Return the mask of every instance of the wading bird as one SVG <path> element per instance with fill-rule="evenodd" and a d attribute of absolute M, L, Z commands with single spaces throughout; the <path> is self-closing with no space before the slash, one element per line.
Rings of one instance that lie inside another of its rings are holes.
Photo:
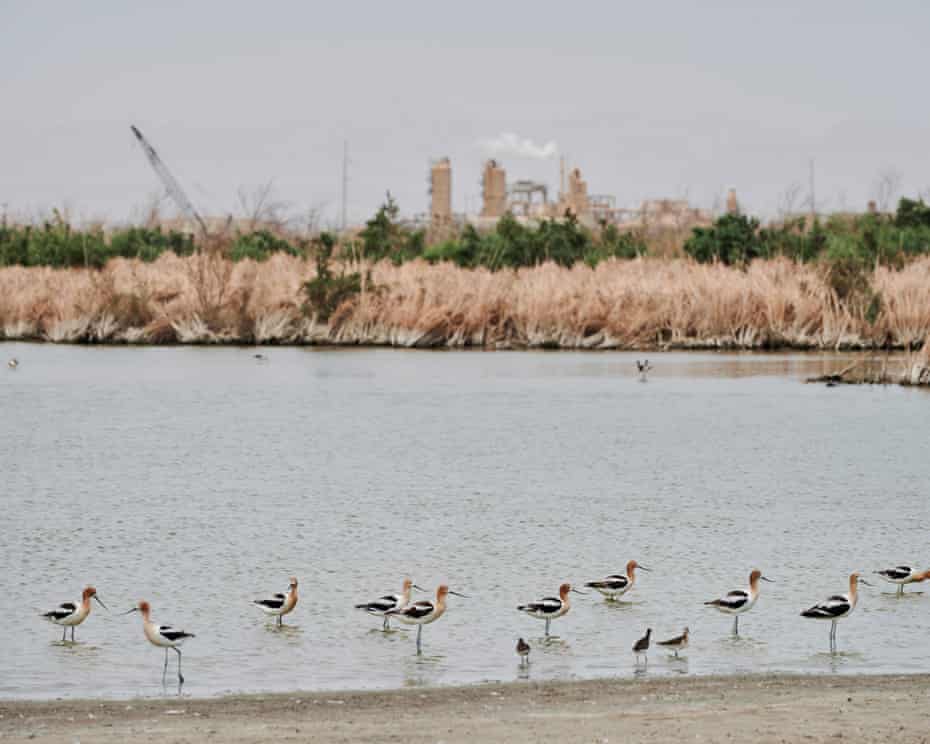
<path fill-rule="evenodd" d="M 532 617 L 545 621 L 545 636 L 549 637 L 550 622 L 567 614 L 571 608 L 568 594 L 572 592 L 583 595 L 585 593 L 573 588 L 569 583 L 563 583 L 559 589 L 559 597 L 547 597 L 517 607 L 518 611 L 524 612 Z"/>
<path fill-rule="evenodd" d="M 390 628 L 390 621 L 387 614 L 389 611 L 405 607 L 410 601 L 411 589 L 416 589 L 420 591 L 426 591 L 408 579 L 404 579 L 402 592 L 398 594 L 385 595 L 369 602 L 355 605 L 355 609 L 360 609 L 365 611 L 369 614 L 382 617 L 383 621 L 382 629 L 387 632 Z"/>
<path fill-rule="evenodd" d="M 807 618 L 831 621 L 830 640 L 831 649 L 835 648 L 837 621 L 850 615 L 856 607 L 858 599 L 858 584 L 873 586 L 860 577 L 859 573 L 852 573 L 849 578 L 849 594 L 832 595 L 827 600 L 801 612 L 801 616 Z"/>
<path fill-rule="evenodd" d="M 136 612 L 141 612 L 143 620 L 143 628 L 146 639 L 157 647 L 165 649 L 165 661 L 163 671 L 163 681 L 167 672 L 168 658 L 168 650 L 172 649 L 177 653 L 178 661 L 178 680 L 183 685 L 184 679 L 181 669 L 181 651 L 179 647 L 189 638 L 194 638 L 194 634 L 165 625 L 156 625 L 150 618 L 150 604 L 145 601 L 140 601 L 136 607 L 127 611 L 124 615 Z"/>
<path fill-rule="evenodd" d="M 531 647 L 522 637 L 518 639 L 516 646 L 516 652 L 520 659 L 521 666 L 529 665 L 529 659 Z"/>
<path fill-rule="evenodd" d="M 651 570 L 640 565 L 634 560 L 630 560 L 626 566 L 626 575 L 618 574 L 611 575 L 602 580 L 587 582 L 584 586 L 597 590 L 610 601 L 614 601 L 625 594 L 632 589 L 635 583 L 636 579 L 635 573 L 636 569 L 647 571 Z"/>
<path fill-rule="evenodd" d="M 17 358 L 11 358 L 8 362 L 8 367 L 11 369 L 15 369 L 18 367 L 19 363 Z"/>
<path fill-rule="evenodd" d="M 874 572 L 885 580 L 898 586 L 897 592 L 898 596 L 904 595 L 904 586 L 911 583 L 919 583 L 924 581 L 930 579 L 930 571 L 919 572 L 908 566 L 896 566 L 898 567 Z"/>
<path fill-rule="evenodd" d="M 685 627 L 682 634 L 676 637 L 663 641 L 658 641 L 657 645 L 661 646 L 670 651 L 673 651 L 676 658 L 679 656 L 679 652 L 684 650 L 688 647 L 689 637 L 689 628 Z"/>
<path fill-rule="evenodd" d="M 450 590 L 447 585 L 440 585 L 437 589 L 435 602 L 427 600 L 423 600 L 390 610 L 385 613 L 387 617 L 395 617 L 403 623 L 418 626 L 416 641 L 417 653 L 421 654 L 421 637 L 423 625 L 429 624 L 439 619 L 446 612 L 446 596 L 450 594 L 464 598 L 468 596 Z"/>
<path fill-rule="evenodd" d="M 648 666 L 648 651 L 650 646 L 651 628 L 646 631 L 644 636 L 635 642 L 632 649 L 634 653 L 636 663 L 638 666 L 641 655 L 644 661 L 644 666 Z"/>
<path fill-rule="evenodd" d="M 652 368 L 648 360 L 641 361 L 637 360 L 636 364 L 640 377 L 640 381 L 646 382 L 648 373 L 650 372 Z"/>
<path fill-rule="evenodd" d="M 266 614 L 277 618 L 276 623 L 279 627 L 283 625 L 283 616 L 289 613 L 296 607 L 298 600 L 298 579 L 292 576 L 289 580 L 289 590 L 287 594 L 277 593 L 267 598 L 252 601 L 259 606 Z"/>
<path fill-rule="evenodd" d="M 91 610 L 91 597 L 107 610 L 106 605 L 100 600 L 94 587 L 89 586 L 83 589 L 81 603 L 67 602 L 62 603 L 54 610 L 41 614 L 45 618 L 55 624 L 63 627 L 62 643 L 66 641 L 67 628 L 71 627 L 71 642 L 75 641 L 75 628 L 86 620 Z"/>
<path fill-rule="evenodd" d="M 759 579 L 772 583 L 772 580 L 762 575 L 761 571 L 754 569 L 750 575 L 748 589 L 731 591 L 725 597 L 703 603 L 714 608 L 723 613 L 734 615 L 733 633 L 738 636 L 738 623 L 739 615 L 752 609 L 759 596 Z"/>

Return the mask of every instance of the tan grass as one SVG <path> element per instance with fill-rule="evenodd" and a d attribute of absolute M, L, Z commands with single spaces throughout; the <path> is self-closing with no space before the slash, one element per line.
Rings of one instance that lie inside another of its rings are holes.
<path fill-rule="evenodd" d="M 182 258 L 169 253 L 150 263 L 116 258 L 102 271 L 14 267 L 0 269 L 0 336 L 10 339 L 42 339 L 54 342 L 179 343 L 316 343 L 503 348 L 536 347 L 605 349 L 664 348 L 914 348 L 930 335 L 930 258 L 917 260 L 900 269 L 878 267 L 869 280 L 883 302 L 874 323 L 839 302 L 816 265 L 799 265 L 787 260 L 757 261 L 745 270 L 682 260 L 603 261 L 595 270 L 581 264 L 569 269 L 550 264 L 514 272 L 460 269 L 448 264 L 408 263 L 398 267 L 385 262 L 370 267 L 371 283 L 361 297 L 340 307 L 324 326 L 304 316 L 301 284 L 315 275 L 313 262 L 280 254 L 262 263 L 229 261 L 207 254 Z"/>

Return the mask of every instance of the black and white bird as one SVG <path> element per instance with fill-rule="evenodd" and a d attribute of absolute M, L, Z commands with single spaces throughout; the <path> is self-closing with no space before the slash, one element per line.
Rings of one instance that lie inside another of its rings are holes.
<path fill-rule="evenodd" d="M 411 590 L 416 589 L 420 591 L 426 591 L 407 578 L 403 583 L 402 593 L 385 595 L 369 602 L 356 604 L 354 608 L 362 610 L 372 615 L 382 617 L 383 621 L 382 629 L 387 632 L 390 628 L 390 619 L 387 613 L 392 610 L 404 607 L 410 602 Z"/>
<path fill-rule="evenodd" d="M 559 597 L 546 597 L 517 607 L 517 610 L 525 613 L 532 617 L 545 621 L 545 636 L 549 637 L 550 622 L 561 617 L 570 612 L 571 606 L 568 596 L 570 592 L 581 594 L 585 593 L 573 588 L 569 583 L 563 583 L 559 589 Z"/>
<path fill-rule="evenodd" d="M 926 571 L 920 572 L 908 566 L 895 566 L 897 567 L 874 572 L 886 581 L 898 585 L 897 593 L 899 596 L 903 595 L 905 585 L 912 583 L 919 583 L 924 581 L 930 579 L 930 571 Z"/>
<path fill-rule="evenodd" d="M 855 610 L 858 600 L 858 584 L 872 586 L 857 573 L 852 573 L 849 578 L 849 593 L 834 595 L 823 602 L 815 605 L 801 612 L 801 616 L 810 619 L 826 620 L 831 622 L 830 639 L 831 649 L 835 648 L 837 623 L 841 619 L 847 617 Z"/>
<path fill-rule="evenodd" d="M 106 605 L 100 600 L 94 587 L 88 586 L 82 591 L 82 598 L 79 603 L 71 602 L 64 602 L 55 609 L 41 615 L 45 618 L 55 624 L 63 627 L 62 643 L 66 641 L 67 629 L 71 628 L 71 642 L 75 641 L 75 628 L 84 622 L 89 615 L 91 610 L 90 600 L 93 599 L 106 609 Z"/>
<path fill-rule="evenodd" d="M 762 575 L 761 570 L 755 569 L 750 574 L 748 588 L 729 592 L 725 597 L 703 603 L 712 607 L 725 614 L 734 615 L 733 633 L 738 636 L 738 620 L 740 615 L 752 609 L 759 597 L 759 581 L 763 580 L 774 584 L 772 580 Z"/>
<path fill-rule="evenodd" d="M 529 664 L 529 658 L 531 651 L 531 647 L 522 637 L 518 639 L 516 646 L 516 652 L 520 659 L 521 666 L 525 666 Z"/>
<path fill-rule="evenodd" d="M 253 355 L 253 358 L 260 361 L 267 361 L 267 357 L 261 353 L 257 353 Z"/>
<path fill-rule="evenodd" d="M 296 606 L 298 602 L 298 581 L 296 577 L 290 577 L 289 582 L 289 589 L 287 594 L 277 593 L 262 599 L 254 600 L 253 603 L 269 616 L 275 617 L 277 626 L 283 626 L 283 616 L 290 613 Z"/>
<path fill-rule="evenodd" d="M 645 571 L 651 570 L 640 565 L 635 560 L 631 560 L 627 563 L 625 574 L 613 574 L 601 580 L 588 582 L 584 585 L 589 588 L 593 588 L 604 596 L 610 601 L 614 601 L 628 592 L 632 589 L 636 580 L 635 570 L 638 569 Z"/>
<path fill-rule="evenodd" d="M 418 626 L 416 641 L 417 654 L 421 654 L 421 637 L 423 625 L 429 624 L 439 619 L 446 612 L 446 596 L 450 594 L 467 599 L 466 595 L 450 590 L 447 585 L 440 585 L 437 589 L 435 602 L 427 600 L 423 600 L 385 612 L 387 617 L 395 617 L 403 623 Z"/>
<path fill-rule="evenodd" d="M 150 604 L 145 601 L 140 601 L 137 606 L 122 614 L 129 614 L 133 612 L 138 612 L 142 613 L 144 635 L 149 642 L 157 647 L 165 649 L 165 661 L 163 671 L 163 681 L 167 672 L 168 658 L 168 650 L 172 649 L 177 653 L 178 661 L 178 679 L 180 683 L 185 683 L 181 668 L 181 652 L 180 647 L 188 638 L 195 638 L 194 634 L 166 625 L 158 625 L 150 619 Z"/>
<path fill-rule="evenodd" d="M 650 627 L 646 632 L 644 636 L 636 641 L 633 646 L 632 649 L 634 653 L 636 663 L 638 666 L 641 656 L 645 666 L 648 666 L 648 652 L 650 645 L 650 640 L 652 631 Z"/>
<path fill-rule="evenodd" d="M 19 362 L 17 358 L 14 357 L 9 360 L 7 364 L 10 369 L 14 369 L 14 370 L 19 366 Z"/>
<path fill-rule="evenodd" d="M 667 640 L 657 642 L 657 645 L 661 646 L 669 651 L 673 651 L 676 658 L 679 656 L 679 652 L 683 651 L 688 647 L 689 641 L 689 628 L 685 627 L 681 635 L 675 637 Z"/>
<path fill-rule="evenodd" d="M 640 381 L 645 382 L 647 381 L 647 377 L 652 368 L 648 360 L 641 361 L 637 359 L 636 363 L 637 369 L 640 377 Z"/>

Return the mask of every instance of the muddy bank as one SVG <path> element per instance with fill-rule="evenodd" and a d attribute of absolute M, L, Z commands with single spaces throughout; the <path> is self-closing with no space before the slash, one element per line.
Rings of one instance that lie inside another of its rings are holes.
<path fill-rule="evenodd" d="M 705 678 L 614 680 L 506 684 L 356 693 L 326 693 L 242 696 L 200 700 L 182 698 L 136 701 L 69 701 L 0 703 L 0 735 L 4 741 L 61 742 L 122 742 L 137 738 L 161 742 L 223 741 L 243 743 L 268 741 L 381 742 L 401 737 L 404 742 L 461 742 L 568 741 L 623 742 L 740 741 L 769 742 L 835 741 L 916 743 L 930 741 L 930 676 L 839 677 L 766 675 Z"/>

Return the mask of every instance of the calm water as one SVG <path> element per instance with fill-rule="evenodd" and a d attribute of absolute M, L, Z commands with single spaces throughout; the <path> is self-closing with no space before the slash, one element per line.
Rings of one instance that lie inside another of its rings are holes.
<path fill-rule="evenodd" d="M 690 354 L 651 355 L 656 370 L 647 384 L 636 381 L 632 354 L 452 353 L 270 349 L 268 363 L 254 361 L 251 349 L 99 348 L 4 344 L 0 357 L 19 356 L 20 369 L 0 373 L 0 485 L 2 489 L 0 697 L 161 695 L 162 652 L 144 642 L 139 616 L 117 617 L 95 608 L 73 647 L 59 645 L 60 631 L 35 616 L 93 583 L 114 612 L 150 599 L 155 619 L 198 633 L 185 648 L 186 694 L 302 689 L 386 688 L 520 678 L 513 646 L 520 634 L 534 644 L 533 679 L 634 675 L 631 644 L 648 627 L 667 637 L 689 624 L 694 637 L 687 661 L 675 662 L 653 653 L 647 675 L 753 672 L 913 672 L 930 670 L 930 645 L 923 642 L 930 616 L 930 590 L 897 601 L 889 584 L 865 591 L 858 610 L 839 625 L 839 655 L 828 654 L 828 625 L 798 618 L 798 610 L 847 587 L 847 573 L 902 562 L 930 564 L 930 459 L 927 446 L 930 394 L 896 387 L 826 387 L 800 384 L 804 376 L 837 366 L 829 357 Z M 444 581 L 473 598 L 452 598 L 447 616 L 424 629 L 424 656 L 415 657 L 413 633 L 381 634 L 378 621 L 351 609 L 354 603 L 398 588 L 405 574 L 428 588 Z M 631 557 L 650 567 L 624 605 L 610 606 L 598 596 L 576 597 L 572 612 L 552 626 L 562 640 L 542 645 L 542 623 L 515 612 L 515 604 L 554 592 L 561 581 L 581 582 L 620 570 Z M 755 565 L 774 579 L 732 640 L 729 620 L 701 602 L 743 585 Z M 269 590 L 283 590 L 291 573 L 301 577 L 302 600 L 283 632 L 273 628 L 249 600 Z"/>

